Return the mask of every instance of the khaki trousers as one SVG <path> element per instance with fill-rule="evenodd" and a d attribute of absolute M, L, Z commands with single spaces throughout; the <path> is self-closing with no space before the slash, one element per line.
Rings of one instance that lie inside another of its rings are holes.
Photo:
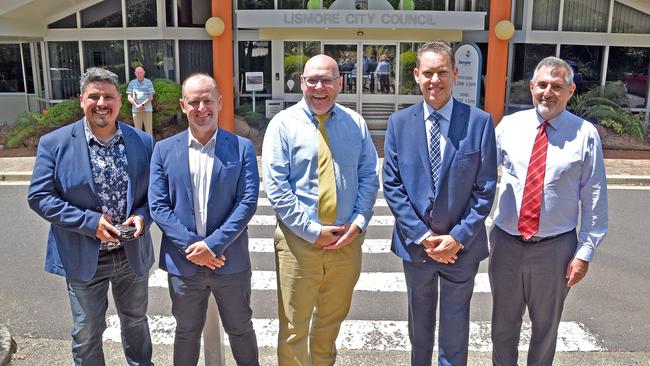
<path fill-rule="evenodd" d="M 153 135 L 152 122 L 152 111 L 138 111 L 138 112 L 132 112 L 135 129 L 143 130 L 143 123 L 144 125 L 144 131 L 152 135 Z"/>
<path fill-rule="evenodd" d="M 336 357 L 336 347 L 335 343 L 342 322 L 349 312 L 354 287 L 360 275 L 362 254 L 361 247 L 365 235 L 360 235 L 347 246 L 338 250 L 323 250 L 319 247 L 300 238 L 280 222 L 276 228 L 274 239 L 277 273 L 279 331 L 278 340 L 278 362 L 280 366 L 315 366 L 334 365 Z"/>

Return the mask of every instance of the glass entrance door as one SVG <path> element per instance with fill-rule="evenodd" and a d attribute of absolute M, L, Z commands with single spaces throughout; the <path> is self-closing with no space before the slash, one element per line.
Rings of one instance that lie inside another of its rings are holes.
<path fill-rule="evenodd" d="M 371 129 L 385 129 L 388 118 L 395 110 L 397 97 L 396 90 L 396 44 L 364 43 L 357 42 L 353 43 L 326 43 L 323 48 L 323 52 L 333 58 L 338 62 L 340 73 L 343 79 L 343 86 L 338 98 L 339 103 L 362 114 Z"/>

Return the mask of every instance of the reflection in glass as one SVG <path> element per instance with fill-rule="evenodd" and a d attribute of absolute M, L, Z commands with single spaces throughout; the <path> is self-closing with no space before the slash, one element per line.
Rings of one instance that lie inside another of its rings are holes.
<path fill-rule="evenodd" d="M 129 79 L 135 79 L 134 69 L 138 66 L 143 66 L 146 72 L 146 77 L 150 79 L 157 78 L 163 78 L 171 80 L 175 80 L 174 47 L 174 42 L 170 40 L 135 40 L 128 41 L 129 55 Z"/>
<path fill-rule="evenodd" d="M 0 92 L 24 92 L 24 85 L 22 71 L 20 51 L 19 44 L 0 44 Z"/>
<path fill-rule="evenodd" d="M 122 19 L 121 0 L 105 0 L 85 9 L 80 12 L 82 28 L 89 28 L 122 27 Z"/>
<path fill-rule="evenodd" d="M 22 43 L 23 57 L 24 63 L 25 75 L 27 87 L 27 93 L 34 93 L 35 90 L 34 85 L 34 78 L 31 60 L 31 51 L 29 43 Z"/>
<path fill-rule="evenodd" d="M 557 30 L 559 23 L 560 0 L 551 0 L 541 1 L 533 1 L 533 12 L 531 30 Z"/>
<path fill-rule="evenodd" d="M 564 59 L 573 69 L 574 73 L 574 82 L 576 85 L 576 94 L 582 93 L 600 84 L 603 47 L 599 46 L 566 45 L 562 45 L 560 49 L 560 58 Z"/>
<path fill-rule="evenodd" d="M 157 15 L 156 0 L 126 0 L 127 14 L 127 27 L 153 27 L 157 26 Z"/>
<path fill-rule="evenodd" d="M 274 0 L 238 0 L 238 9 L 242 10 L 265 9 L 274 9 Z"/>
<path fill-rule="evenodd" d="M 211 0 L 177 0 L 178 26 L 181 27 L 204 27 L 206 22 L 211 16 Z"/>
<path fill-rule="evenodd" d="M 648 95 L 648 66 L 650 62 L 650 48 L 630 47 L 610 47 L 607 75 L 607 82 L 619 82 L 625 85 L 628 95 L 628 107 L 633 108 L 644 108 L 646 104 L 646 99 Z"/>
<path fill-rule="evenodd" d="M 179 40 L 179 56 L 180 74 L 181 82 L 192 73 L 199 72 L 206 73 L 210 75 L 213 75 L 212 41 L 206 40 Z"/>
<path fill-rule="evenodd" d="M 48 29 L 60 29 L 73 28 L 77 28 L 77 20 L 76 13 L 73 13 L 59 20 L 52 23 L 48 24 Z"/>
<path fill-rule="evenodd" d="M 95 67 L 100 67 L 111 71 L 118 75 L 120 83 L 126 82 L 124 68 L 124 50 L 123 41 L 85 41 L 82 43 L 84 58 L 84 64 L 86 68 Z"/>
<path fill-rule="evenodd" d="M 609 9 L 609 0 L 593 0 L 589 1 L 581 0 L 565 0 L 564 5 L 563 22 L 562 31 L 598 32 L 606 32 Z"/>
<path fill-rule="evenodd" d="M 245 72 L 264 72 L 264 89 L 259 93 L 271 93 L 271 41 L 240 41 L 238 49 L 239 59 L 239 94 L 247 93 L 245 89 Z"/>
<path fill-rule="evenodd" d="M 392 94 L 395 92 L 394 77 L 394 63 L 396 51 L 396 46 L 370 45 L 364 45 L 362 58 L 363 64 L 363 94 Z"/>
<path fill-rule="evenodd" d="M 326 44 L 324 47 L 324 53 L 336 60 L 339 66 L 339 72 L 343 79 L 343 86 L 341 92 L 343 94 L 355 94 L 357 91 L 357 77 L 359 74 L 357 66 L 357 45 L 353 44 L 336 45 L 334 44 Z"/>
<path fill-rule="evenodd" d="M 413 71 L 416 66 L 417 50 L 424 43 L 418 42 L 411 42 L 407 43 L 403 42 L 400 45 L 400 67 L 399 65 L 400 81 L 399 94 L 404 95 L 415 95 L 419 94 L 419 88 L 413 76 Z"/>
<path fill-rule="evenodd" d="M 616 1 L 614 5 L 612 24 L 612 33 L 625 33 L 648 34 L 650 33 L 650 14 L 648 14 Z"/>
<path fill-rule="evenodd" d="M 406 0 L 402 0 L 402 10 L 434 10 L 441 11 L 445 10 L 446 2 L 445 0 L 412 0 L 410 1 Z M 411 5 L 413 8 L 415 9 L 411 9 Z"/>
<path fill-rule="evenodd" d="M 48 47 L 50 70 L 50 75 L 52 90 L 51 98 L 56 100 L 74 97 L 79 95 L 79 86 L 80 68 L 79 49 L 78 42 L 74 41 L 70 42 L 47 42 Z"/>
<path fill-rule="evenodd" d="M 278 9 L 307 9 L 307 6 L 308 0 L 278 0 Z M 318 3 L 318 4 L 320 8 L 320 3 Z M 315 0 L 311 0 L 312 2 Z M 318 0 L 315 1 L 318 2 Z"/>
<path fill-rule="evenodd" d="M 509 104 L 532 105 L 529 82 L 532 78 L 537 63 L 546 57 L 555 55 L 555 45 L 549 44 L 515 44 L 513 52 L 513 67 L 511 75 L 511 83 L 509 99 Z"/>
<path fill-rule="evenodd" d="M 300 76 L 304 68 L 305 62 L 310 58 L 320 53 L 320 42 L 316 41 L 284 41 L 284 78 L 285 82 L 284 89 L 285 93 L 301 93 L 300 82 Z"/>

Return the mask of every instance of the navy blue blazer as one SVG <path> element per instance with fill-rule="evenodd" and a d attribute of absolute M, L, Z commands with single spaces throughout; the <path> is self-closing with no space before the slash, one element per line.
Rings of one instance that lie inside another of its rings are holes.
<path fill-rule="evenodd" d="M 455 100 L 439 180 L 436 187 L 437 195 L 433 197 L 432 182 L 423 112 L 423 106 L 421 102 L 394 113 L 389 120 L 385 139 L 383 173 L 384 196 L 395 218 L 395 223 L 392 238 L 392 251 L 404 260 L 416 262 L 432 262 L 422 246 L 414 243 L 429 230 L 438 234 L 449 234 L 465 247 L 458 254 L 458 263 L 476 263 L 488 256 L 487 236 L 484 222 L 491 209 L 496 189 L 497 170 L 494 125 L 488 113 Z"/>
<path fill-rule="evenodd" d="M 45 135 L 40 139 L 34 168 L 28 192 L 28 202 L 32 210 L 51 223 L 47 243 L 45 271 L 72 279 L 86 281 L 90 280 L 96 272 L 100 242 L 95 235 L 97 226 L 101 215 L 101 203 L 95 191 L 87 143 L 82 119 Z M 123 245 L 131 268 L 139 277 L 147 274 L 154 261 L 154 255 L 149 228 L 152 221 L 149 212 L 147 193 L 150 160 L 153 148 L 153 137 L 126 124 L 118 122 L 123 135 L 128 163 L 127 217 L 136 214 L 144 218 L 145 226 L 144 233 L 138 238 Z"/>
<path fill-rule="evenodd" d="M 251 141 L 237 136 L 220 128 L 216 138 L 214 163 L 212 173 L 208 205 L 206 238 L 197 235 L 193 203 L 193 192 L 189 168 L 189 134 L 187 130 L 157 143 L 154 149 L 151 165 L 149 195 L 151 214 L 154 220 L 163 232 L 159 262 L 160 268 L 172 274 L 182 276 L 192 276 L 199 267 L 186 259 L 185 249 L 190 245 L 203 239 L 217 257 L 223 255 L 227 258 L 223 267 L 214 270 L 218 273 L 236 273 L 250 268 L 248 245 L 247 225 L 256 210 L 259 191 L 259 176 L 256 155 Z"/>

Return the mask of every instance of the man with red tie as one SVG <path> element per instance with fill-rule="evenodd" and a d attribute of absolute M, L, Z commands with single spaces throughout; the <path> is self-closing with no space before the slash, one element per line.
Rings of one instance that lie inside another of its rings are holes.
<path fill-rule="evenodd" d="M 494 227 L 490 234 L 491 249 L 490 254 L 489 273 L 493 296 L 492 327 L 493 365 L 517 365 L 519 336 L 524 312 L 527 307 L 533 327 L 528 352 L 528 365 L 551 365 L 554 357 L 558 329 L 565 299 L 570 288 L 579 282 L 586 274 L 596 248 L 607 234 L 607 188 L 602 149 L 597 131 L 592 124 L 566 110 L 567 103 L 575 91 L 572 69 L 564 60 L 548 56 L 537 65 L 530 86 L 534 108 L 504 117 L 496 129 L 498 163 L 503 167 L 499 190 L 499 198 Z"/>

